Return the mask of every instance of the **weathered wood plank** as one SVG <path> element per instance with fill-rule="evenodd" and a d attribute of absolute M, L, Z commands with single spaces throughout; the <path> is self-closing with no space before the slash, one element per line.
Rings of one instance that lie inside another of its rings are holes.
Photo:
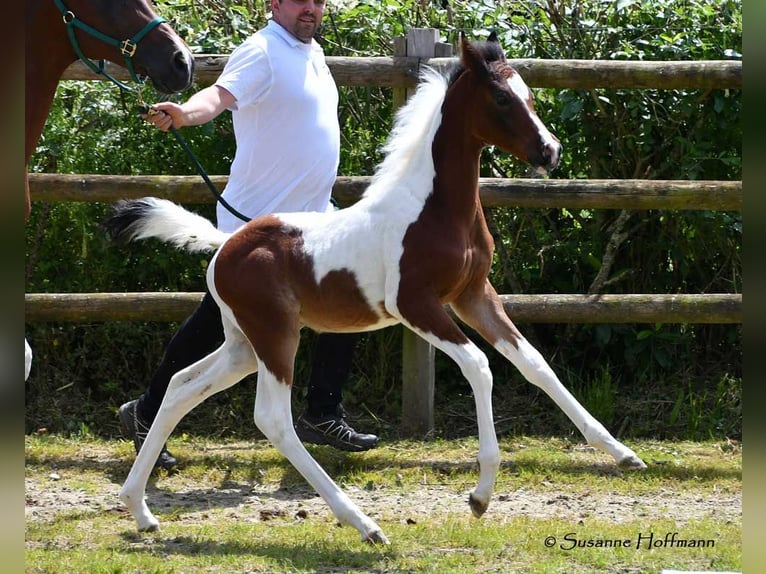
<path fill-rule="evenodd" d="M 482 204 L 487 207 L 651 209 L 741 211 L 743 194 L 741 181 L 633 180 L 567 180 L 545 179 L 483 178 L 479 181 Z M 30 190 L 33 201 L 88 201 L 113 202 L 117 200 L 150 196 L 166 198 L 176 202 L 190 204 L 211 203 L 215 200 L 200 176 L 159 176 L 155 175 L 129 176 L 63 174 L 30 174 Z M 345 207 L 358 201 L 371 179 L 365 176 L 346 176 L 337 178 L 333 193 L 340 205 Z M 228 176 L 210 176 L 217 188 L 223 190 Z"/>
<path fill-rule="evenodd" d="M 504 309 L 515 323 L 668 323 L 711 324 L 742 323 L 742 294 L 633 294 L 589 295 L 556 295 L 501 295 Z"/>
<path fill-rule="evenodd" d="M 607 295 L 545 294 L 541 295 L 500 295 L 504 308 L 515 323 L 709 323 L 715 324 L 743 323 L 742 294 L 637 294 Z M 25 296 L 25 319 L 30 322 L 52 321 L 71 322 L 134 321 L 179 321 L 187 318 L 202 298 L 202 293 L 150 292 L 146 293 L 32 293 Z"/>
<path fill-rule="evenodd" d="M 742 62 L 725 60 L 691 61 L 637 61 L 510 59 L 511 63 L 521 74 L 530 87 L 585 89 L 603 88 L 648 89 L 738 89 L 742 87 Z M 343 86 L 356 86 L 411 87 L 416 84 L 420 65 L 427 64 L 443 71 L 456 63 L 456 57 L 429 58 L 376 56 L 370 57 L 351 57 L 329 56 L 327 62 L 337 84 Z M 228 58 L 228 54 L 197 54 L 195 58 L 195 82 L 204 85 L 212 84 L 221 72 Z M 63 76 L 64 80 L 102 80 L 80 61 L 68 67 Z M 124 68 L 108 63 L 106 70 L 120 80 L 131 80 Z"/>
<path fill-rule="evenodd" d="M 406 328 L 403 333 L 402 348 L 402 413 L 400 427 L 403 436 L 420 439 L 427 438 L 433 431 L 435 427 L 434 407 L 435 381 L 435 350 L 433 346 Z"/>
<path fill-rule="evenodd" d="M 153 321 L 160 322 L 181 321 L 188 317 L 200 302 L 203 293 L 167 292 L 146 292 L 142 293 L 53 293 L 25 294 L 25 309 L 27 321 L 93 322 L 114 321 Z"/>
<path fill-rule="evenodd" d="M 402 416 L 399 426 L 404 437 L 423 438 L 433 432 L 434 428 L 435 353 L 432 345 L 410 330 L 405 329 L 402 335 Z M 416 29 L 407 30 L 404 47 L 404 53 L 397 51 L 394 56 L 416 57 L 420 59 L 435 57 L 435 47 L 439 37 L 437 29 Z M 395 90 L 394 104 L 398 106 L 403 105 L 412 94 L 413 89 Z M 401 50 L 401 44 L 396 44 L 394 49 Z"/>
<path fill-rule="evenodd" d="M 742 209 L 743 194 L 741 181 L 643 180 L 639 179 L 621 180 L 590 179 L 586 180 L 542 179 L 502 179 L 484 178 L 480 180 L 481 203 L 487 207 L 512 206 L 517 207 L 639 209 L 704 210 L 737 211 Z"/>
<path fill-rule="evenodd" d="M 142 175 L 134 176 L 118 175 L 48 174 L 29 174 L 30 195 L 33 201 L 42 201 L 105 202 L 109 203 L 122 199 L 132 199 L 149 196 L 164 198 L 179 203 L 196 204 L 213 203 L 215 199 L 200 176 L 184 176 Z M 229 176 L 211 175 L 210 179 L 219 190 L 223 190 Z"/>
<path fill-rule="evenodd" d="M 550 60 L 521 59 L 513 61 L 513 65 L 531 87 L 586 89 L 602 88 L 617 89 L 717 89 L 742 87 L 742 62 L 723 60 L 697 61 L 613 61 L 591 60 Z"/>

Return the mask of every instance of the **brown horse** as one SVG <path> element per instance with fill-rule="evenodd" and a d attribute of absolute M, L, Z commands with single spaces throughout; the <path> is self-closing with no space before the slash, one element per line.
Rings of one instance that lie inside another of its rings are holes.
<path fill-rule="evenodd" d="M 365 331 L 401 323 L 447 354 L 459 365 L 475 394 L 479 437 L 479 481 L 468 500 L 473 514 L 479 518 L 488 508 L 500 462 L 491 406 L 492 376 L 486 355 L 468 339 L 443 306 L 447 305 L 517 367 L 528 380 L 548 393 L 592 444 L 610 454 L 622 466 L 642 469 L 645 465 L 633 451 L 619 442 L 569 394 L 545 361 L 507 317 L 498 296 L 488 279 L 494 245 L 483 216 L 478 191 L 479 159 L 482 148 L 492 144 L 546 172 L 557 167 L 562 146 L 535 114 L 529 89 L 507 61 L 499 45 L 492 36 L 488 42 L 473 44 L 461 39 L 461 63 L 448 79 L 432 71 L 426 73 L 415 95 L 399 113 L 383 161 L 360 202 L 346 209 L 330 214 L 302 213 L 269 215 L 253 220 L 232 234 L 222 233 L 206 220 L 166 201 L 150 198 L 117 204 L 114 215 L 103 224 L 113 237 L 129 240 L 155 236 L 190 250 L 219 249 L 208 267 L 207 284 L 222 310 L 225 341 L 219 349 L 173 376 L 160 411 L 119 495 L 136 518 L 139 530 L 154 530 L 159 524 L 144 501 L 146 483 L 163 443 L 183 416 L 206 398 L 257 370 L 258 378 L 254 415 L 256 424 L 326 501 L 340 522 L 354 526 L 366 541 L 388 543 L 385 534 L 328 476 L 304 448 L 293 429 L 290 402 L 294 360 L 302 325 L 321 331 Z"/>
<path fill-rule="evenodd" d="M 25 219 L 29 218 L 31 206 L 28 180 L 26 176 L 28 163 L 42 132 L 51 107 L 59 80 L 68 66 L 80 58 L 95 71 L 103 73 L 103 59 L 127 66 L 134 80 L 138 80 L 137 74 L 148 76 L 158 90 L 167 93 L 182 91 L 190 87 L 193 77 L 194 59 L 188 48 L 167 23 L 156 15 L 149 0 L 25 0 Z M 25 339 L 25 381 L 28 377 L 32 360 L 32 352 Z M 98 67 L 91 59 L 102 60 Z M 107 74 L 103 75 L 122 85 Z"/>

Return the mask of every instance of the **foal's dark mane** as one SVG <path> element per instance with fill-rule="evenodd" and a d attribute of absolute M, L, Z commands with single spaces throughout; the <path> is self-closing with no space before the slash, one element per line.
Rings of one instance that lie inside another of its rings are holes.
<path fill-rule="evenodd" d="M 488 41 L 474 41 L 470 43 L 476 51 L 480 54 L 482 59 L 489 65 L 493 62 L 506 60 L 505 54 L 500 43 L 496 41 L 493 33 Z M 466 69 L 463 63 L 460 60 L 449 72 L 447 78 L 448 84 L 448 88 L 461 76 Z"/>

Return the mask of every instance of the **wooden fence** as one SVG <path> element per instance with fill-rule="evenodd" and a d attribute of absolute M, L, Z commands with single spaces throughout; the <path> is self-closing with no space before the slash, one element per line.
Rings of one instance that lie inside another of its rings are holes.
<path fill-rule="evenodd" d="M 483 206 L 566 208 L 742 210 L 742 181 L 486 179 L 479 182 Z M 582 323 L 742 323 L 742 294 L 608 295 L 550 295 L 502 295 L 504 307 L 515 322 Z M 531 87 L 587 89 L 606 88 L 652 89 L 742 89 L 742 63 L 737 61 L 655 62 L 511 59 L 512 63 Z M 26 321 L 95 321 L 134 320 L 178 321 L 186 318 L 200 300 L 202 293 L 48 293 L 26 294 Z M 128 176 L 29 174 L 32 201 L 91 201 L 110 202 L 123 198 L 157 196 L 181 203 L 207 203 L 213 200 L 202 179 L 196 176 Z M 396 39 L 393 57 L 327 57 L 327 62 L 338 86 L 392 86 L 396 106 L 405 101 L 407 89 L 415 87 L 421 64 L 443 70 L 454 63 L 454 58 L 444 57 L 450 48 L 438 43 L 436 30 L 411 30 L 406 38 Z M 411 436 L 424 436 L 433 430 L 434 349 L 409 333 L 404 339 L 402 432 Z M 367 184 L 369 177 L 338 177 L 333 194 L 343 207 L 357 201 Z M 197 55 L 195 77 L 198 84 L 210 84 L 218 77 L 227 59 L 227 55 Z M 86 67 L 78 62 L 67 69 L 64 80 L 100 80 Z M 124 69 L 110 65 L 107 70 L 119 79 L 129 79 Z M 219 190 L 225 185 L 226 176 L 211 176 Z"/>

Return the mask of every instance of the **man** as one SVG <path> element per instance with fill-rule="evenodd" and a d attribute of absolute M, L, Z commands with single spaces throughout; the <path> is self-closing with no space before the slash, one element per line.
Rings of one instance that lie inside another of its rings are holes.
<path fill-rule="evenodd" d="M 324 211 L 331 209 L 330 195 L 339 164 L 340 132 L 337 113 L 338 93 L 321 48 L 313 37 L 324 15 L 325 0 L 271 0 L 272 19 L 267 26 L 250 37 L 232 53 L 221 75 L 214 84 L 196 93 L 184 104 L 165 102 L 155 104 L 146 119 L 162 130 L 204 124 L 227 110 L 231 110 L 237 148 L 223 198 L 238 211 L 252 217 L 275 212 Z M 296 422 L 296 430 L 301 441 L 329 445 L 345 450 L 361 451 L 377 446 L 378 436 L 358 433 L 348 425 L 341 401 L 341 386 L 348 376 L 353 351 L 358 336 L 354 334 L 320 334 L 317 339 L 308 392 L 308 409 Z M 123 433 L 133 439 L 137 453 L 158 411 L 172 375 L 209 354 L 223 342 L 220 310 L 207 292 L 200 305 L 174 335 L 158 368 L 142 396 L 121 406 L 119 412 Z M 218 228 L 232 232 L 244 223 L 219 203 L 217 210 Z M 168 469 L 178 462 L 164 447 L 155 465 Z"/>

